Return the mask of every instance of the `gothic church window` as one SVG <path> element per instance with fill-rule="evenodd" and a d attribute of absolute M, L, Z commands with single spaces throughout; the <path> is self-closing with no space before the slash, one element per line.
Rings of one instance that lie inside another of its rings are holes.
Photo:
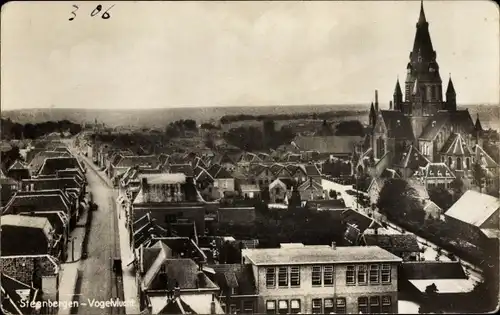
<path fill-rule="evenodd" d="M 452 164 L 452 158 L 450 157 L 448 157 L 448 166 L 451 166 Z"/>
<path fill-rule="evenodd" d="M 462 170 L 462 160 L 459 156 L 459 158 L 457 158 L 457 164 L 456 169 L 458 170 Z"/>

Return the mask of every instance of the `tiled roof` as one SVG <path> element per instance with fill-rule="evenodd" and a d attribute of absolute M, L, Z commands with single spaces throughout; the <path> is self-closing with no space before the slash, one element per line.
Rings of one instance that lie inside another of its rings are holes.
<path fill-rule="evenodd" d="M 445 214 L 449 217 L 452 217 L 463 222 L 479 227 L 494 214 L 498 215 L 498 211 L 500 207 L 500 201 L 498 198 L 485 194 L 480 193 L 472 190 L 467 190 L 459 200 L 455 202 Z"/>
<path fill-rule="evenodd" d="M 249 173 L 254 176 L 258 176 L 259 175 L 267 169 L 269 168 L 266 165 L 262 164 L 252 164 L 250 168 Z"/>
<path fill-rule="evenodd" d="M 38 217 L 47 218 L 57 234 L 62 234 L 66 232 L 65 230 L 69 222 L 67 216 L 64 212 L 60 211 L 42 211 L 44 212 L 24 213 L 20 213 L 20 215 L 31 216 Z"/>
<path fill-rule="evenodd" d="M 286 265 L 309 264 L 347 263 L 378 262 L 401 262 L 400 258 L 377 246 L 349 246 L 345 247 L 337 246 L 335 250 L 329 246 L 315 245 L 317 246 L 306 246 L 299 248 L 283 248 L 261 249 L 243 249 L 242 256 L 248 258 L 254 265 Z"/>
<path fill-rule="evenodd" d="M 125 167 L 130 167 L 139 166 L 143 167 L 145 166 L 149 167 L 154 168 L 158 167 L 160 164 L 156 155 L 140 156 L 131 155 L 129 156 L 124 156 L 113 166 L 122 168 Z"/>
<path fill-rule="evenodd" d="M 400 167 L 407 168 L 414 170 L 418 169 L 419 167 L 423 167 L 427 165 L 430 161 L 424 156 L 412 145 L 410 145 L 404 150 L 395 154 L 393 158 L 393 164 Z"/>
<path fill-rule="evenodd" d="M 397 111 L 385 110 L 381 110 L 380 112 L 387 130 L 389 138 L 402 139 L 410 140 L 414 140 L 415 136 L 414 137 L 413 130 L 409 118 L 405 116 L 403 112 Z"/>
<path fill-rule="evenodd" d="M 152 185 L 175 184 L 185 184 L 186 182 L 186 175 L 183 173 L 161 173 L 157 174 L 139 174 L 138 179 L 142 181 L 142 180 L 146 180 L 148 184 L 148 185 Z"/>
<path fill-rule="evenodd" d="M 37 173 L 40 169 L 44 163 L 46 158 L 61 157 L 69 157 L 71 156 L 67 153 L 54 151 L 42 151 L 37 153 L 31 161 L 28 166 L 33 173 Z"/>
<path fill-rule="evenodd" d="M 466 276 L 462 266 L 459 262 L 442 262 L 424 261 L 419 262 L 405 262 L 401 264 L 402 275 L 403 274 L 405 278 L 412 280 L 413 279 L 431 279 L 435 280 L 442 279 L 467 279 L 467 276 Z"/>
<path fill-rule="evenodd" d="M 241 191 L 244 192 L 259 192 L 260 190 L 260 189 L 257 185 L 247 184 L 241 184 L 240 187 Z"/>
<path fill-rule="evenodd" d="M 215 265 L 208 265 L 208 267 L 214 269 L 216 273 L 215 278 L 215 282 L 222 290 L 226 290 L 230 288 L 235 288 L 238 295 L 253 295 L 257 294 L 257 292 L 252 270 L 251 265 L 249 264 L 219 264 Z"/>
<path fill-rule="evenodd" d="M 465 141 L 460 134 L 456 133 L 451 135 L 444 145 L 441 151 L 442 154 L 448 155 L 461 156 L 465 156 L 467 157 L 472 156 L 471 150 L 470 150 Z"/>
<path fill-rule="evenodd" d="M 451 121 L 461 126 L 461 127 L 465 132 L 465 133 L 469 134 L 473 133 L 475 127 L 472 119 L 468 110 L 466 108 L 465 110 L 461 110 L 451 111 L 447 113 L 450 115 L 450 121 Z"/>
<path fill-rule="evenodd" d="M 13 196 L 9 202 L 5 207 L 3 211 L 7 214 L 14 213 L 32 211 L 62 211 L 67 212 L 69 208 L 67 201 L 60 192 L 46 192 L 42 191 L 28 192 L 23 192 L 19 191 Z"/>
<path fill-rule="evenodd" d="M 316 166 L 317 165 L 306 164 L 308 165 L 305 165 L 306 174 L 309 176 L 320 176 L 321 174 L 321 173 Z"/>
<path fill-rule="evenodd" d="M 271 165 L 269 169 L 270 169 L 271 173 L 276 176 L 281 171 L 286 167 L 283 164 L 275 163 Z"/>
<path fill-rule="evenodd" d="M 351 209 L 347 209 L 341 212 L 342 222 L 357 228 L 362 234 L 366 229 L 371 228 L 380 228 L 381 226 L 374 219 L 367 216 L 361 213 Z"/>
<path fill-rule="evenodd" d="M 24 186 L 33 184 L 35 190 L 53 190 L 60 189 L 62 190 L 70 188 L 77 189 L 81 189 L 82 185 L 73 177 L 64 177 L 62 178 L 35 178 L 22 180 L 21 184 Z"/>
<path fill-rule="evenodd" d="M 329 200 L 319 200 L 307 201 L 305 206 L 311 209 L 324 210 L 345 209 L 346 209 L 346 206 L 343 200 L 344 199 L 333 199 Z"/>
<path fill-rule="evenodd" d="M 430 119 L 428 123 L 423 130 L 419 138 L 419 139 L 432 141 L 449 121 L 450 116 L 448 112 L 438 112 L 435 116 Z"/>
<path fill-rule="evenodd" d="M 43 175 L 47 175 L 56 174 L 57 171 L 67 169 L 73 169 L 75 168 L 79 170 L 83 173 L 84 171 L 82 166 L 76 157 L 59 157 L 57 158 L 49 158 L 45 159 L 44 163 L 40 169 L 38 174 Z"/>
<path fill-rule="evenodd" d="M 355 136 L 299 136 L 294 139 L 294 143 L 299 147 L 301 151 L 316 151 L 320 153 L 343 154 L 349 154 L 353 153 L 355 146 L 363 142 L 364 138 L 363 137 Z"/>
<path fill-rule="evenodd" d="M 199 166 L 198 166 L 194 169 L 195 179 L 198 181 L 211 181 L 211 183 L 214 179 L 207 170 Z"/>
<path fill-rule="evenodd" d="M 12 170 L 23 169 L 27 169 L 27 166 L 23 163 L 18 160 L 17 160 L 9 167 L 9 171 Z"/>
<path fill-rule="evenodd" d="M 368 234 L 363 236 L 365 241 L 366 245 L 373 246 L 378 246 L 391 252 L 419 252 L 420 248 L 419 249 L 418 241 L 416 236 L 411 234 L 396 234 L 384 235 Z"/>
<path fill-rule="evenodd" d="M 46 235 L 48 235 L 54 229 L 47 218 L 31 216 L 17 215 L 13 215 L 9 214 L 7 215 L 2 215 L 0 224 L 3 226 L 13 226 L 31 228 L 43 230 Z"/>
<path fill-rule="evenodd" d="M 308 190 L 322 191 L 323 189 L 321 183 L 318 182 L 318 181 L 310 179 L 311 180 L 307 180 L 298 187 L 298 190 L 301 191 L 310 191 Z"/>

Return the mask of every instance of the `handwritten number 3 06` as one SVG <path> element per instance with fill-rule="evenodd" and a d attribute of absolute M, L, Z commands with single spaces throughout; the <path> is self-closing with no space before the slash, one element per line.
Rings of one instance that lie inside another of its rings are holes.
<path fill-rule="evenodd" d="M 98 5 L 91 13 L 90 16 L 93 17 L 100 13 L 102 9 L 102 5 Z M 108 19 L 111 17 L 108 11 L 115 6 L 113 5 L 110 7 L 101 15 L 102 19 Z M 72 21 L 75 19 L 76 15 L 76 13 L 79 8 L 77 5 L 73 5 L 74 9 L 75 10 L 70 13 L 74 15 L 68 19 L 70 20 L 68 21 Z"/>

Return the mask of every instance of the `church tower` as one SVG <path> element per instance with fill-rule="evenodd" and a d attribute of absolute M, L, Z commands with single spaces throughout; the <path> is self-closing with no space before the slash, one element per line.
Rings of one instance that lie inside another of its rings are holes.
<path fill-rule="evenodd" d="M 393 97 L 394 110 L 399 110 L 400 112 L 402 108 L 403 98 L 401 87 L 399 82 L 399 78 L 398 77 L 396 84 L 394 92 Z"/>
<path fill-rule="evenodd" d="M 401 109 L 406 115 L 427 116 L 431 115 L 442 109 L 442 81 L 439 72 L 439 66 L 436 60 L 436 52 L 434 51 L 429 32 L 429 24 L 426 19 L 422 1 L 421 1 L 420 15 L 416 27 L 416 33 L 413 48 L 410 54 L 407 66 L 407 74 L 405 82 L 405 101 Z M 395 107 L 397 108 L 395 99 Z"/>

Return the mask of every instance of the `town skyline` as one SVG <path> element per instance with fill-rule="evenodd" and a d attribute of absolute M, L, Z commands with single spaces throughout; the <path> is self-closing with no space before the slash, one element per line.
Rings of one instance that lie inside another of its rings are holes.
<path fill-rule="evenodd" d="M 381 105 L 387 107 L 392 97 L 397 77 L 403 83 L 409 54 L 413 40 L 421 1 L 395 2 L 388 1 L 354 2 L 265 2 L 111 3 L 102 3 L 103 11 L 115 4 L 110 11 L 111 18 L 104 20 L 98 15 L 92 18 L 90 14 L 97 4 L 92 2 L 80 4 L 77 17 L 69 22 L 73 8 L 71 3 L 44 3 L 44 10 L 40 10 L 39 4 L 13 2 L 2 10 L 2 110 L 41 108 L 102 109 L 151 109 L 189 107 L 231 107 L 287 105 L 329 105 L 368 104 L 373 100 L 374 90 L 378 90 Z M 455 2 L 424 1 L 431 39 L 437 54 L 444 90 L 450 73 L 457 91 L 457 100 L 459 104 L 500 104 L 499 44 L 490 38 L 498 38 L 498 13 L 486 2 L 459 1 Z M 174 33 L 182 29 L 183 36 Z M 136 23 L 129 23 L 133 15 Z"/>

